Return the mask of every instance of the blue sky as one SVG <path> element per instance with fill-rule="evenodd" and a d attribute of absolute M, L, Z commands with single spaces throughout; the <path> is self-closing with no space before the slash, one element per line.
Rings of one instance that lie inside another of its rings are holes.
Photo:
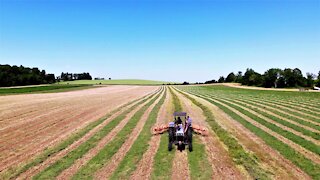
<path fill-rule="evenodd" d="M 196 1 L 170 0 L 154 1 L 149 0 L 141 1 L 128 0 L 124 1 L 80 0 L 39 0 L 35 1 L 23 0 L 0 0 L 0 64 L 21 65 L 32 67 L 39 67 L 57 75 L 63 72 L 90 72 L 94 77 L 135 78 L 174 81 L 188 81 L 192 82 L 216 79 L 221 75 L 225 76 L 230 72 L 245 71 L 246 68 L 252 68 L 261 73 L 272 67 L 287 68 L 300 68 L 304 73 L 309 72 L 317 73 L 320 69 L 320 1 L 278 0 L 236 1 L 228 0 Z"/>

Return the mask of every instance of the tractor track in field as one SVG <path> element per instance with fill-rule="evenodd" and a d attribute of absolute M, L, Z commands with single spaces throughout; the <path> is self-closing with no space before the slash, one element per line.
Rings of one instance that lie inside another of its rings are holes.
<path fill-rule="evenodd" d="M 59 159 L 63 157 L 73 150 L 78 147 L 84 142 L 86 141 L 110 122 L 115 118 L 125 111 L 129 109 L 140 102 L 152 96 L 154 94 L 151 94 L 146 97 L 128 106 L 121 108 L 121 110 L 112 115 L 97 126 L 91 130 L 81 138 L 73 143 L 65 149 L 61 151 L 53 156 L 52 156 L 42 163 L 36 166 L 34 166 L 24 173 L 20 175 L 17 179 L 30 179 L 30 178 L 46 168 L 54 163 Z"/>
<path fill-rule="evenodd" d="M 314 153 L 306 149 L 283 136 L 259 123 L 247 116 L 243 114 L 234 108 L 224 103 L 214 99 L 210 98 L 207 98 L 216 102 L 217 103 L 222 105 L 228 108 L 235 113 L 244 119 L 248 122 L 259 128 L 269 134 L 273 136 L 282 142 L 286 144 L 298 152 L 302 154 L 307 158 L 311 160 L 316 163 L 320 164 L 320 157 Z M 234 103 L 229 103 L 232 104 Z"/>
<path fill-rule="evenodd" d="M 320 144 L 320 142 L 309 136 L 305 135 L 301 132 L 295 130 L 291 128 L 281 124 L 269 118 L 246 107 L 239 105 L 237 105 L 237 106 L 242 108 L 247 111 L 270 123 L 274 124 L 279 127 L 298 136 L 302 137 L 307 140 L 314 143 L 315 144 L 319 146 Z M 234 101 L 239 102 L 248 106 L 252 108 L 256 108 L 271 115 L 273 115 L 273 113 L 271 113 L 258 107 L 252 105 L 236 100 Z M 291 121 L 285 118 L 279 116 L 275 116 L 285 121 L 291 122 Z M 235 103 L 230 100 L 226 100 L 226 98 L 222 98 L 225 100 L 229 102 L 230 103 Z M 215 98 L 217 98 L 216 96 Z"/>
<path fill-rule="evenodd" d="M 150 114 L 152 110 L 161 99 L 165 92 L 161 92 L 161 94 L 144 113 L 132 131 L 129 137 L 117 152 L 117 153 L 113 155 L 106 165 L 99 170 L 95 173 L 95 178 L 98 179 L 108 179 L 116 169 L 126 155 L 127 153 L 131 148 L 134 143 L 138 137 L 143 128 L 146 121 L 147 121 Z"/>
<path fill-rule="evenodd" d="M 181 94 L 177 92 L 177 95 L 182 103 L 182 105 L 186 111 L 187 111 L 194 123 L 207 128 L 209 132 L 208 136 L 200 136 L 201 143 L 205 145 L 207 155 L 209 161 L 212 166 L 213 173 L 213 177 L 221 177 L 221 179 L 240 179 L 244 178 L 248 176 L 246 172 L 241 173 L 240 169 L 234 164 L 230 156 L 229 156 L 227 148 L 223 144 L 211 129 L 207 122 L 205 120 L 202 110 L 196 106 L 189 100 Z"/>
<path fill-rule="evenodd" d="M 275 150 L 266 144 L 262 139 L 257 136 L 252 132 L 248 130 L 241 124 L 232 118 L 216 106 L 205 100 L 196 96 L 189 94 L 191 96 L 201 103 L 208 107 L 213 113 L 217 121 L 220 125 L 222 127 L 233 135 L 238 141 L 241 145 L 250 151 L 254 152 L 259 158 L 261 160 L 261 164 L 269 170 L 274 174 L 275 179 L 311 179 L 309 175 L 308 175 L 290 161 L 284 157 Z"/>
<path fill-rule="evenodd" d="M 187 149 L 181 152 L 177 150 L 175 151 L 175 155 L 173 161 L 172 170 L 172 174 L 171 179 L 180 179 L 189 180 L 191 179 L 190 174 L 190 172 L 188 160 Z"/>
<path fill-rule="evenodd" d="M 88 104 L 89 105 L 95 102 L 100 104 L 102 106 L 97 109 L 92 109 L 79 104 L 81 108 L 74 107 L 78 118 L 67 119 L 68 122 L 56 120 L 60 117 L 64 119 L 63 114 L 51 114 L 47 117 L 49 123 L 52 118 L 61 124 L 54 127 L 50 126 L 48 130 L 43 130 L 43 133 L 36 136 L 27 136 L 27 138 L 22 138 L 14 143 L 10 142 L 20 138 L 3 139 L 4 134 L 1 135 L 1 144 L 3 149 L 1 157 L 0 172 L 9 167 L 29 159 L 31 157 L 41 152 L 46 148 L 55 144 L 66 138 L 69 135 L 92 121 L 100 118 L 107 112 L 115 108 L 116 105 L 122 104 L 130 100 L 146 94 L 157 87 L 151 87 L 133 88 L 136 90 L 132 92 L 132 88 L 120 87 L 113 88 L 109 93 L 109 88 L 101 88 L 77 91 L 63 93 L 41 94 L 41 96 L 49 95 L 49 100 L 53 95 L 55 100 L 68 99 L 70 95 L 72 98 L 68 100 L 77 99 L 82 100 L 84 105 Z M 17 128 L 19 133 L 22 137 L 26 134 L 37 132 L 42 127 L 35 126 L 22 130 Z M 11 98 L 20 98 L 27 99 L 26 96 L 32 99 L 34 95 L 30 95 L 18 96 L 18 95 Z M 30 124 L 27 120 L 26 124 L 19 123 L 17 127 Z M 120 98 L 119 93 L 116 93 L 118 88 L 121 93 L 124 98 Z M 47 112 L 45 108 L 37 113 Z M 56 103 L 61 109 L 65 107 L 58 105 L 61 102 Z M 5 96 L 5 98 L 10 98 L 10 96 Z M 1 101 L 3 97 L 0 97 L 0 103 Z M 129 89 L 131 93 L 127 93 Z M 120 88 L 126 89 L 124 91 Z M 79 102 L 78 100 L 73 102 Z M 101 101 L 107 101 L 104 103 Z M 28 102 L 22 102 L 23 104 Z M 38 107 L 41 107 L 40 103 Z M 11 131 L 6 133 L 12 133 Z M 91 100 L 91 96 L 93 96 Z"/>
<path fill-rule="evenodd" d="M 154 160 L 154 158 L 158 150 L 160 145 L 161 135 L 153 135 L 150 140 L 149 143 L 149 148 L 143 156 L 141 160 L 137 166 L 137 168 L 133 173 L 130 178 L 131 179 L 137 180 L 144 179 L 150 179 L 152 171 L 152 167 Z M 166 94 L 166 98 L 163 105 L 162 105 L 157 118 L 156 125 L 166 124 L 171 119 L 171 115 L 173 112 L 172 102 L 170 93 L 168 89 L 167 88 Z"/>
<path fill-rule="evenodd" d="M 133 110 L 130 113 L 126 115 L 125 119 L 121 120 L 121 122 L 108 133 L 104 138 L 100 140 L 96 146 L 91 149 L 81 158 L 77 160 L 68 168 L 63 171 L 59 174 L 56 179 L 69 179 L 74 175 L 75 175 L 77 171 L 94 157 L 101 150 L 105 147 L 105 145 L 109 143 L 118 133 L 130 120 L 137 111 L 138 111 L 146 104 L 150 101 L 150 99 L 145 102 L 141 104 Z"/>

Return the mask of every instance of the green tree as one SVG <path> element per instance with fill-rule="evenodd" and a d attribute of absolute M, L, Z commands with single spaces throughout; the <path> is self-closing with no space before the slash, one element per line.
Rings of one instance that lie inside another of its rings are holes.
<path fill-rule="evenodd" d="M 309 87 L 313 87 L 315 83 L 314 79 L 316 76 L 312 73 L 307 73 L 306 76 L 307 76 L 306 81 L 306 86 Z"/>
<path fill-rule="evenodd" d="M 238 71 L 238 73 L 237 73 L 235 82 L 240 83 L 242 83 L 243 76 L 242 75 L 242 71 Z"/>
<path fill-rule="evenodd" d="M 225 78 L 222 76 L 221 75 L 218 81 L 218 83 L 224 83 L 225 82 Z"/>
<path fill-rule="evenodd" d="M 277 88 L 278 86 L 278 81 L 281 76 L 282 72 L 282 70 L 277 68 L 272 68 L 268 70 L 264 73 L 264 87 L 271 88 L 269 87 L 273 87 Z"/>
<path fill-rule="evenodd" d="M 227 76 L 227 79 L 226 77 L 225 82 L 235 82 L 236 78 L 235 74 L 232 72 Z"/>

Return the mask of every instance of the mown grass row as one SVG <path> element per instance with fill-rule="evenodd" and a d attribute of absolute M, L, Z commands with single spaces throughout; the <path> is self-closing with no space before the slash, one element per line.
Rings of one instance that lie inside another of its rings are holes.
<path fill-rule="evenodd" d="M 200 103 L 195 99 L 184 92 L 180 91 L 179 92 L 187 98 L 192 101 L 192 103 L 201 108 L 207 121 L 211 128 L 216 134 L 219 138 L 228 148 L 229 153 L 235 163 L 244 167 L 250 176 L 255 179 L 269 179 L 269 177 L 270 173 L 265 170 L 260 166 L 259 162 L 260 160 L 253 154 L 249 153 L 238 143 L 236 139 L 229 134 L 229 132 L 222 128 L 216 121 L 213 114 L 210 109 L 201 103 Z M 180 89 L 183 90 L 185 89 Z"/>
<path fill-rule="evenodd" d="M 139 105 L 144 103 L 155 96 L 157 95 L 155 93 L 152 97 L 145 99 L 134 105 L 130 108 L 121 113 L 120 115 L 116 117 L 110 122 L 97 132 L 85 142 L 70 152 L 65 156 L 54 163 L 33 177 L 33 179 L 53 179 L 59 175 L 62 171 L 68 168 L 78 159 L 79 159 L 91 149 L 97 145 L 100 140 L 104 137 L 114 128 L 133 110 L 139 106 Z"/>
<path fill-rule="evenodd" d="M 316 114 L 311 112 L 312 111 L 305 111 L 298 109 L 297 108 L 293 106 L 289 106 L 284 104 L 280 104 L 275 102 L 265 100 L 253 99 L 244 98 L 244 99 L 269 106 L 271 105 L 276 108 L 280 110 L 284 111 L 299 117 L 304 117 L 313 121 L 316 122 L 320 123 L 320 118 L 317 118 L 313 116 L 318 116 L 318 117 L 320 116 Z M 286 108 L 283 108 L 284 107 Z M 303 113 L 305 114 L 302 114 Z"/>
<path fill-rule="evenodd" d="M 105 121 L 113 115 L 113 114 L 122 110 L 128 106 L 130 106 L 144 99 L 149 96 L 151 94 L 144 96 L 141 98 L 134 100 L 123 105 L 108 113 L 108 114 L 101 118 L 88 124 L 88 125 L 71 135 L 65 140 L 58 144 L 52 147 L 46 149 L 44 152 L 37 156 L 33 159 L 25 164 L 18 167 L 11 168 L 3 174 L 0 177 L 0 179 L 14 179 L 31 168 L 31 167 L 36 166 L 44 162 L 45 160 L 54 155 L 65 149 L 72 144 L 81 138 L 90 131 Z M 156 94 L 159 90 L 155 92 Z"/>
<path fill-rule="evenodd" d="M 195 136 L 193 136 L 193 143 L 192 141 L 194 151 L 190 152 L 188 152 L 188 160 L 190 172 L 190 175 L 191 179 L 211 179 L 212 177 L 212 169 L 208 159 L 204 144 L 201 143 L 199 137 Z M 172 91 L 174 104 L 175 104 L 180 108 L 176 111 L 183 111 L 183 107 L 180 100 L 177 95 L 173 92 Z"/>
<path fill-rule="evenodd" d="M 196 179 L 198 180 L 203 179 L 201 180 L 212 179 L 213 177 L 212 166 L 209 161 L 208 158 L 208 156 L 206 152 L 205 145 L 201 143 L 200 138 L 194 135 L 192 145 L 193 143 L 193 150 L 192 152 L 188 152 L 188 161 L 190 169 L 190 173 L 191 179 Z"/>
<path fill-rule="evenodd" d="M 282 142 L 273 136 L 264 131 L 250 123 L 227 107 L 227 106 L 216 102 L 216 100 L 213 100 L 209 98 L 203 97 L 199 91 L 198 90 L 197 94 L 190 92 L 189 93 L 204 99 L 209 102 L 218 107 L 222 110 L 232 118 L 240 123 L 249 130 L 253 132 L 254 133 L 268 144 L 268 145 L 276 150 L 286 158 L 293 162 L 296 165 L 313 178 L 315 179 L 319 179 L 320 177 L 320 165 L 313 162 L 309 159 L 304 156 L 300 153 L 296 151 L 288 145 Z M 202 93 L 207 94 L 207 90 Z"/>
<path fill-rule="evenodd" d="M 289 108 L 293 108 L 298 111 L 300 111 L 311 114 L 312 115 L 319 116 L 319 113 L 316 113 L 320 111 L 320 106 L 314 106 L 316 107 L 311 106 L 311 102 L 310 104 L 301 106 L 301 102 L 294 103 L 283 100 L 275 99 L 269 99 L 265 98 L 253 97 L 254 98 L 261 101 L 266 102 L 274 103 L 275 104 Z"/>
<path fill-rule="evenodd" d="M 320 126 L 316 124 L 305 120 L 300 117 L 298 118 L 294 116 L 290 115 L 293 114 L 288 110 L 284 111 L 284 109 L 281 113 L 277 107 L 276 109 L 269 106 L 272 106 L 272 104 L 268 105 L 260 102 L 256 102 L 252 101 L 249 99 L 233 98 L 236 99 L 245 103 L 265 109 L 275 114 L 286 118 L 296 122 L 302 125 L 304 125 L 317 130 L 320 130 Z M 228 97 L 231 98 L 233 97 Z M 285 112 L 287 113 L 282 113 Z"/>
<path fill-rule="evenodd" d="M 128 138 L 133 130 L 134 129 L 145 112 L 159 97 L 162 94 L 160 93 L 154 97 L 135 113 L 131 119 L 128 122 L 118 133 L 109 143 L 104 146 L 102 150 L 98 152 L 98 154 L 93 157 L 88 163 L 81 167 L 77 173 L 71 178 L 75 180 L 82 179 L 93 179 L 95 172 L 96 172 L 108 163 L 113 155 L 118 151 Z"/>
<path fill-rule="evenodd" d="M 280 107 L 277 107 L 276 109 L 269 107 L 272 106 L 273 106 L 273 104 L 267 103 L 261 100 L 255 100 L 251 98 L 244 95 L 240 95 L 228 93 L 222 93 L 219 91 L 214 91 L 214 93 L 216 96 L 223 97 L 228 97 L 232 99 L 236 99 L 252 105 L 260 107 L 266 109 L 271 112 L 280 116 L 286 117 L 286 118 L 296 122 L 300 124 L 304 125 L 317 130 L 320 130 L 320 127 L 316 124 L 312 122 L 317 122 L 317 120 L 318 119 L 307 116 L 301 114 L 294 111 L 292 111 L 288 109 L 284 109 Z M 194 91 L 195 93 L 195 89 L 193 88 L 188 88 L 188 89 Z M 308 120 L 310 120 L 310 122 L 302 118 L 306 118 L 309 117 Z M 296 116 L 292 116 L 292 114 L 294 115 Z M 287 113 L 282 113 L 285 112 Z"/>
<path fill-rule="evenodd" d="M 165 133 L 161 136 L 160 140 L 160 144 L 156 154 L 155 155 L 154 159 L 152 172 L 151 177 L 151 179 L 160 179 L 162 180 L 167 179 L 171 179 L 173 161 L 175 153 L 175 148 L 173 148 L 171 152 L 168 152 L 168 135 L 169 134 Z M 178 104 L 173 102 L 173 107 L 172 111 L 176 111 L 176 109 L 181 109 L 181 105 Z M 171 97 L 173 101 L 173 93 L 171 89 L 172 88 L 169 88 L 169 92 L 171 96 Z M 173 113 L 171 111 L 167 113 Z"/>
<path fill-rule="evenodd" d="M 154 107 L 150 113 L 146 122 L 143 127 L 143 129 L 130 149 L 115 171 L 112 175 L 110 179 L 129 179 L 133 171 L 135 170 L 143 155 L 148 149 L 149 145 L 148 142 L 151 140 L 152 134 L 150 130 L 152 127 L 156 122 L 161 105 L 163 104 L 166 97 L 166 92 L 165 90 L 164 94 L 160 100 Z"/>
<path fill-rule="evenodd" d="M 221 99 L 226 100 L 233 103 L 238 104 L 251 110 L 263 116 L 264 117 L 276 122 L 280 124 L 288 127 L 299 132 L 300 132 L 305 135 L 313 138 L 316 140 L 320 140 L 320 134 L 309 130 L 291 123 L 290 122 L 279 118 L 261 110 L 259 108 L 258 109 L 259 105 L 251 104 L 253 105 L 247 105 L 251 103 L 244 101 L 244 102 L 240 100 L 236 100 L 228 98 L 213 96 L 212 95 L 209 97 L 213 97 Z M 264 108 L 267 109 L 267 107 L 260 107 L 260 108 Z"/>
<path fill-rule="evenodd" d="M 267 121 L 248 111 L 241 107 L 241 104 L 236 103 L 232 103 L 222 98 L 218 98 L 210 96 L 212 97 L 209 98 L 211 98 L 227 105 L 237 110 L 241 113 L 245 115 L 262 125 L 277 133 L 286 138 L 310 151 L 320 155 L 320 147 L 313 143 L 289 131 L 283 129 L 274 124 Z"/>

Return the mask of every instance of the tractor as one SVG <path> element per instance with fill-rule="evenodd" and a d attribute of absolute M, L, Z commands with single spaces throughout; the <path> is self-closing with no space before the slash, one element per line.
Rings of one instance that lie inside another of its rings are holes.
<path fill-rule="evenodd" d="M 172 150 L 174 145 L 176 145 L 178 150 L 183 151 L 187 145 L 190 152 L 193 150 L 192 143 L 192 139 L 193 133 L 204 136 L 208 136 L 208 130 L 206 127 L 193 123 L 190 118 L 189 119 L 186 112 L 175 112 L 173 115 L 174 120 L 175 121 L 164 124 L 156 124 L 152 129 L 152 134 L 155 135 L 163 134 L 164 132 L 168 132 L 168 139 L 169 137 L 168 146 L 168 150 L 170 151 Z"/>
<path fill-rule="evenodd" d="M 187 113 L 185 112 L 175 112 L 174 115 L 174 122 L 169 122 L 168 136 L 169 134 L 168 150 L 171 151 L 173 147 L 173 145 L 176 145 L 178 150 L 182 151 L 186 149 L 185 148 L 187 145 L 190 152 L 193 150 L 192 147 L 192 139 L 193 131 L 191 119 L 187 119 Z"/>

